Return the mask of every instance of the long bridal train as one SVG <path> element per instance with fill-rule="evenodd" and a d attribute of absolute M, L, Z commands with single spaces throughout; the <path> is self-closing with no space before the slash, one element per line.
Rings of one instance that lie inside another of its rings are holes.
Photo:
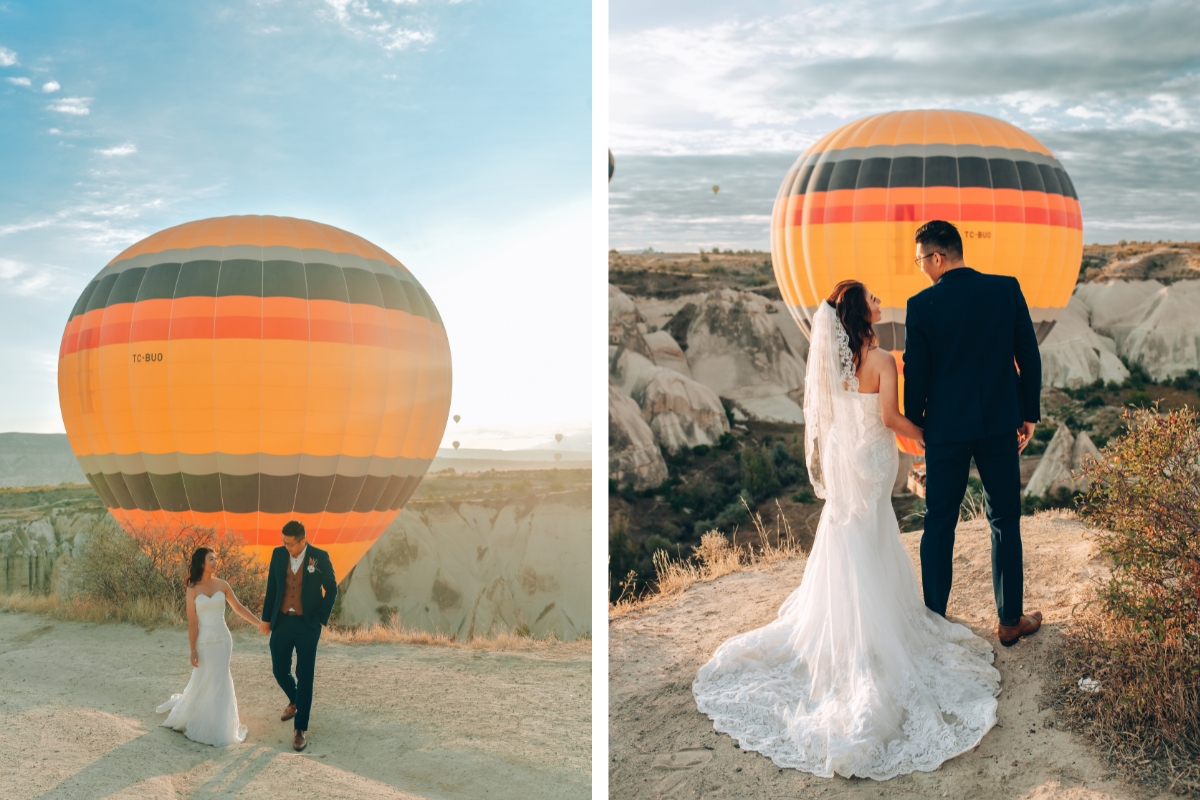
<path fill-rule="evenodd" d="M 919 770 L 928 771 L 975 746 L 995 723 L 1000 674 L 993 666 L 992 646 L 963 626 L 946 620 L 923 606 L 913 563 L 902 545 L 889 494 L 898 459 L 893 433 L 882 424 L 878 394 L 860 394 L 852 371 L 835 356 L 828 385 L 839 410 L 817 436 L 824 456 L 813 484 L 828 498 L 800 586 L 783 603 L 775 622 L 725 641 L 699 672 L 692 689 L 699 710 L 712 718 L 715 729 L 736 738 L 742 748 L 768 755 L 776 764 L 826 777 L 836 774 L 882 780 Z M 805 407 L 810 429 L 820 427 Z M 819 345 L 814 322 L 814 349 Z"/>

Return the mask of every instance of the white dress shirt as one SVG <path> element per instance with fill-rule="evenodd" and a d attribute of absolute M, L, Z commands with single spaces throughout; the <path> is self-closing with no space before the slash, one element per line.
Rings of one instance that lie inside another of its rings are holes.
<path fill-rule="evenodd" d="M 307 543 L 298 556 L 294 557 L 290 557 L 290 553 L 289 555 L 291 572 L 294 574 L 297 573 L 301 566 L 307 549 Z"/>

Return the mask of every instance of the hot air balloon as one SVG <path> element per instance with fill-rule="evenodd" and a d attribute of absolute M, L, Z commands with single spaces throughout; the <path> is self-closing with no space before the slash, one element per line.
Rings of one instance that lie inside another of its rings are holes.
<path fill-rule="evenodd" d="M 460 421 L 461 417 L 457 414 L 453 416 L 453 419 L 456 424 Z"/>
<path fill-rule="evenodd" d="M 714 195 L 718 193 L 720 188 L 719 185 L 714 184 L 711 188 Z"/>
<path fill-rule="evenodd" d="M 321 223 L 275 216 L 234 216 L 190 222 L 158 232 L 118 254 L 86 287 L 73 308 L 61 342 L 58 373 L 60 405 L 71 447 L 91 484 L 120 525 L 172 531 L 188 525 L 237 532 L 251 551 L 266 561 L 288 519 L 301 520 L 311 542 L 329 551 L 337 575 L 343 578 L 398 513 L 427 471 L 445 427 L 451 394 L 451 361 L 446 331 L 433 301 L 415 278 L 397 259 L 361 237 Z"/>
<path fill-rule="evenodd" d="M 615 169 L 615 162 L 613 154 L 610 148 L 608 151 L 608 181 L 611 182 Z"/>
<path fill-rule="evenodd" d="M 560 433 L 556 433 L 554 439 L 555 437 L 556 442 L 561 442 L 564 436 Z"/>
<path fill-rule="evenodd" d="M 562 454 L 557 452 L 555 453 L 554 454 L 554 459 L 556 462 L 561 460 L 562 458 Z"/>
<path fill-rule="evenodd" d="M 784 302 L 806 335 L 816 306 L 842 279 L 860 279 L 882 300 L 883 318 L 875 327 L 882 345 L 900 358 L 904 347 L 904 325 L 907 299 L 930 284 L 913 263 L 915 229 L 930 219 L 950 220 L 962 233 L 966 263 L 979 271 L 1018 277 L 1040 341 L 1044 339 L 1069 301 L 1082 257 L 1082 221 L 1076 192 L 1063 167 L 1042 143 L 1009 123 L 971 112 L 924 110 L 879 114 L 849 123 L 820 139 L 798 158 L 781 185 L 771 217 L 772 262 Z M 901 450 L 917 453 L 915 443 L 900 440 Z"/>
<path fill-rule="evenodd" d="M 459 449 L 460 445 L 460 441 L 454 441 L 453 440 L 452 445 L 455 450 Z"/>

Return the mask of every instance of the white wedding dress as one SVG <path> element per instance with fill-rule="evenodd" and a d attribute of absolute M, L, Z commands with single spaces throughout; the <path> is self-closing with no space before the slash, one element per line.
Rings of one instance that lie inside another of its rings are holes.
<path fill-rule="evenodd" d="M 878 394 L 859 394 L 842 327 L 823 302 L 814 320 L 805 401 L 806 432 L 812 481 L 826 502 L 800 586 L 784 602 L 774 622 L 726 641 L 700 670 L 692 688 L 698 708 L 713 720 L 714 728 L 735 738 L 742 748 L 768 755 L 777 765 L 828 777 L 835 774 L 883 780 L 916 770 L 932 771 L 945 761 L 974 747 L 995 723 L 1000 679 L 989 642 L 927 609 L 919 595 L 914 566 L 902 544 L 889 493 L 898 467 L 895 437 L 882 423 Z"/>
<path fill-rule="evenodd" d="M 247 735 L 247 728 L 239 723 L 236 697 L 230 668 L 232 637 L 224 619 L 226 600 L 223 590 L 219 590 L 211 596 L 197 594 L 195 600 L 199 629 L 196 645 L 199 666 L 193 669 L 189 680 L 182 694 L 174 694 L 157 709 L 157 713 L 171 712 L 162 725 L 183 732 L 188 738 L 201 743 L 222 747 L 244 741 Z"/>

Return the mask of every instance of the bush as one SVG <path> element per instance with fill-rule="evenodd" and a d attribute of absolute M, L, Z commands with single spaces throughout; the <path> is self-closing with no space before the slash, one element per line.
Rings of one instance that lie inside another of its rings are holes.
<path fill-rule="evenodd" d="M 1105 405 L 1104 399 L 1099 395 L 1092 395 L 1084 404 L 1084 408 L 1097 408 Z"/>
<path fill-rule="evenodd" d="M 1131 407 L 1143 407 L 1150 406 L 1153 401 L 1147 392 L 1138 390 L 1130 393 L 1125 399 L 1124 404 Z"/>
<path fill-rule="evenodd" d="M 109 521 L 96 527 L 85 544 L 77 572 L 77 589 L 82 600 L 101 603 L 120 619 L 133 619 L 132 608 L 157 609 L 178 621 L 186 617 L 185 592 L 191 555 L 198 547 L 205 546 L 214 550 L 218 560 L 218 576 L 227 581 L 240 601 L 254 612 L 261 610 L 267 571 L 266 566 L 242 547 L 243 540 L 233 532 L 218 533 L 215 529 L 190 526 L 175 529 L 153 524 L 135 527 L 127 533 Z"/>
<path fill-rule="evenodd" d="M 1082 471 L 1093 482 L 1081 505 L 1081 513 L 1098 528 L 1099 549 L 1112 560 L 1112 575 L 1100 589 L 1098 603 L 1085 624 L 1071 630 L 1067 655 L 1070 677 L 1088 676 L 1100 682 L 1099 694 L 1067 693 L 1070 709 L 1092 724 L 1093 735 L 1112 745 L 1127 764 L 1173 754 L 1186 764 L 1200 754 L 1200 431 L 1196 412 L 1187 408 L 1162 415 L 1143 409 L 1124 413 L 1126 434 L 1109 442 L 1100 460 L 1089 459 Z"/>

